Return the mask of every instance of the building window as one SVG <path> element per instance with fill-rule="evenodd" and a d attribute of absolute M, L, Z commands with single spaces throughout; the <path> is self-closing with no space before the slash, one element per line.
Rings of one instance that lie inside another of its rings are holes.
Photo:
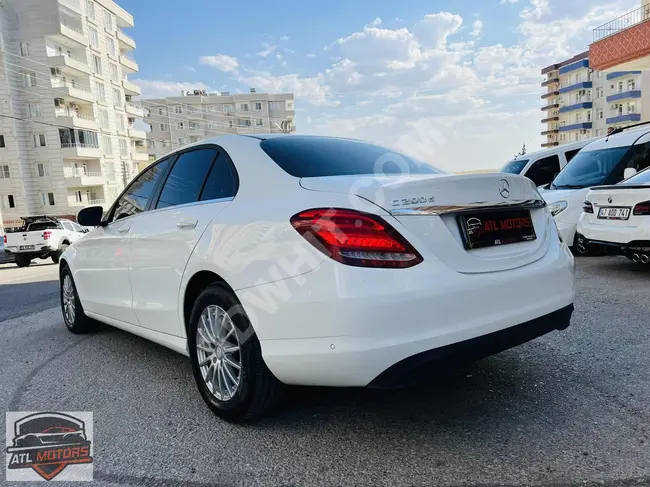
<path fill-rule="evenodd" d="M 124 139 L 119 139 L 119 141 L 120 155 L 125 157 L 128 156 L 128 150 L 127 141 Z"/>
<path fill-rule="evenodd" d="M 102 75 L 102 64 L 101 59 L 99 56 L 93 55 L 93 70 L 96 75 Z"/>
<path fill-rule="evenodd" d="M 163 132 L 169 131 L 169 125 L 167 124 L 160 124 L 160 131 L 164 131 Z"/>
<path fill-rule="evenodd" d="M 158 110 L 158 114 L 161 115 L 166 115 L 166 111 L 162 108 L 159 108 Z"/>
<path fill-rule="evenodd" d="M 262 127 L 263 125 L 263 119 L 259 118 L 257 119 L 256 120 L 256 124 L 254 124 L 258 127 Z"/>
<path fill-rule="evenodd" d="M 243 112 L 248 112 L 249 110 L 249 105 L 246 103 L 242 103 L 240 106 L 240 111 Z"/>
<path fill-rule="evenodd" d="M 105 156 L 112 156 L 112 144 L 110 136 L 106 135 L 102 135 L 102 141 L 103 151 Z"/>
<path fill-rule="evenodd" d="M 177 122 L 177 129 L 179 130 L 183 130 L 185 128 L 184 123 L 185 122 Z"/>
<path fill-rule="evenodd" d="M 11 208 L 15 208 L 15 200 L 13 195 L 9 194 L 2 197 L 3 207 L 6 208 L 10 209 Z"/>
<path fill-rule="evenodd" d="M 115 42 L 113 38 L 106 36 L 107 50 L 110 55 L 115 56 Z"/>
<path fill-rule="evenodd" d="M 635 90 L 636 84 L 634 79 L 628 79 L 627 83 L 628 87 L 628 91 L 632 91 Z"/>
<path fill-rule="evenodd" d="M 91 47 L 98 49 L 99 47 L 98 33 L 96 29 L 92 27 L 88 27 L 89 33 L 89 38 Z"/>
<path fill-rule="evenodd" d="M 34 147 L 45 147 L 46 145 L 46 138 L 44 134 L 33 134 Z"/>
<path fill-rule="evenodd" d="M 177 114 L 181 114 L 183 113 L 183 109 L 182 105 L 176 105 L 175 108 L 175 113 Z"/>
<path fill-rule="evenodd" d="M 9 165 L 0 165 L 0 179 L 9 179 L 10 177 L 10 170 Z"/>
<path fill-rule="evenodd" d="M 582 115 L 579 111 L 578 113 L 576 113 L 575 119 L 577 123 L 580 123 L 582 120 Z"/>
<path fill-rule="evenodd" d="M 254 110 L 257 111 L 261 111 L 262 109 L 262 103 L 260 102 L 255 102 L 254 105 Z"/>
<path fill-rule="evenodd" d="M 294 110 L 294 102 L 292 101 L 287 101 L 286 104 L 286 109 L 289 110 Z"/>
<path fill-rule="evenodd" d="M 636 113 L 636 106 L 635 102 L 628 102 L 627 111 L 628 114 L 635 113 Z"/>
<path fill-rule="evenodd" d="M 6 147 L 5 142 L 4 135 L 0 135 L 0 148 L 4 148 Z"/>
<path fill-rule="evenodd" d="M 228 125 L 230 129 L 231 128 L 233 127 L 233 121 L 231 120 L 227 121 L 230 123 Z"/>
<path fill-rule="evenodd" d="M 247 119 L 239 119 L 238 122 L 239 127 L 250 127 L 251 125 L 251 120 Z"/>
<path fill-rule="evenodd" d="M 107 110 L 100 109 L 100 125 L 102 129 L 107 130 L 109 129 L 110 124 L 109 119 L 109 115 Z"/>
<path fill-rule="evenodd" d="M 27 72 L 23 74 L 23 82 L 25 87 L 35 87 L 37 86 L 37 82 L 36 73 L 34 72 Z"/>
<path fill-rule="evenodd" d="M 275 101 L 270 103 L 270 110 L 275 111 L 281 110 L 280 109 L 280 102 Z"/>
<path fill-rule="evenodd" d="M 621 80 L 618 84 L 618 91 L 619 93 L 623 92 L 624 82 L 622 81 Z"/>
<path fill-rule="evenodd" d="M 20 44 L 20 48 L 21 56 L 28 56 L 30 55 L 30 51 L 29 44 L 28 42 L 21 42 Z"/>
<path fill-rule="evenodd" d="M 167 147 L 171 147 L 169 146 L 171 145 L 169 140 L 163 140 L 162 142 L 162 146 L 163 148 Z"/>
<path fill-rule="evenodd" d="M 223 107 L 223 112 L 226 113 L 230 113 L 234 112 L 234 105 L 232 104 L 224 104 Z"/>
<path fill-rule="evenodd" d="M 83 200 L 82 196 L 82 192 L 78 190 L 76 191 L 75 192 L 75 198 L 76 202 L 82 202 Z"/>
<path fill-rule="evenodd" d="M 603 131 L 602 129 L 596 129 L 595 133 L 597 137 L 602 135 Z M 600 75 L 600 72 L 599 73 Z"/>
<path fill-rule="evenodd" d="M 120 106 L 122 105 L 121 100 L 122 99 L 120 90 L 116 88 L 113 88 L 113 95 L 114 105 L 116 106 Z"/>
<path fill-rule="evenodd" d="M 109 11 L 105 10 L 104 11 L 104 20 L 105 28 L 109 30 L 113 30 L 113 21 L 112 16 Z"/>
<path fill-rule="evenodd" d="M 114 63 L 110 63 L 110 74 L 112 79 L 116 81 L 118 81 L 119 80 L 118 69 L 116 64 Z"/>
<path fill-rule="evenodd" d="M 596 112 L 596 118 L 598 119 L 602 119 L 604 115 L 603 110 L 604 109 L 597 109 Z"/>
<path fill-rule="evenodd" d="M 125 128 L 124 117 L 120 115 L 116 115 L 116 119 L 118 131 L 120 131 L 124 132 L 125 130 Z"/>
<path fill-rule="evenodd" d="M 49 166 L 45 163 L 38 163 L 36 168 L 38 177 L 45 177 L 49 175 Z"/>
<path fill-rule="evenodd" d="M 216 105 L 209 105 L 207 108 L 208 111 L 211 112 L 216 112 Z"/>
<path fill-rule="evenodd" d="M 587 122 L 590 122 L 591 121 L 591 117 L 592 115 L 591 111 L 587 111 Z"/>
<path fill-rule="evenodd" d="M 96 82 L 96 88 L 98 99 L 99 102 L 104 103 L 106 102 L 106 98 L 105 89 L 104 85 L 102 83 Z"/>
<path fill-rule="evenodd" d="M 602 87 L 598 87 L 596 91 L 596 94 L 597 98 L 602 98 L 604 95 L 604 89 Z"/>
<path fill-rule="evenodd" d="M 50 192 L 47 193 L 43 192 L 45 193 L 41 193 L 42 205 L 45 206 L 55 206 L 54 193 Z"/>
<path fill-rule="evenodd" d="M 91 0 L 86 0 L 86 7 L 87 17 L 93 20 L 95 20 L 95 5 L 93 1 Z"/>

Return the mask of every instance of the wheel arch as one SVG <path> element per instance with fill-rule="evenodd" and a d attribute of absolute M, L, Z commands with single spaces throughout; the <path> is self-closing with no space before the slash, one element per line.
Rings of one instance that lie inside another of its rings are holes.
<path fill-rule="evenodd" d="M 188 331 L 189 323 L 193 305 L 198 297 L 204 289 L 213 284 L 220 284 L 224 286 L 234 294 L 234 290 L 223 277 L 213 271 L 207 270 L 199 270 L 189 280 L 185 289 L 183 296 L 182 319 L 183 317 L 183 328 L 187 337 Z"/>

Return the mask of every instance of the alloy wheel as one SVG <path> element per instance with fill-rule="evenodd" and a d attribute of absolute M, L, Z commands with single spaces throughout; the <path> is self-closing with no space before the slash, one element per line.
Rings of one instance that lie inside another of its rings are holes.
<path fill-rule="evenodd" d="M 64 313 L 66 320 L 70 325 L 74 324 L 76 311 L 75 307 L 76 305 L 76 300 L 74 288 L 72 283 L 72 279 L 69 275 L 65 275 L 63 283 L 63 303 Z"/>

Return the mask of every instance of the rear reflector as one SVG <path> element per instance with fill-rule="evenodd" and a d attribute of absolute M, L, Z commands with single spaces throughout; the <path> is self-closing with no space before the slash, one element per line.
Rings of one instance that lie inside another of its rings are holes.
<path fill-rule="evenodd" d="M 419 253 L 394 229 L 386 222 L 378 216 L 347 209 L 310 209 L 295 215 L 290 220 L 292 225 L 303 237 L 324 254 L 341 263 L 353 266 L 383 268 L 409 268 L 423 261 Z"/>
<path fill-rule="evenodd" d="M 583 212 L 588 213 L 594 213 L 592 203 L 586 200 L 583 203 Z"/>
<path fill-rule="evenodd" d="M 645 216 L 650 215 L 650 201 L 644 201 L 646 202 L 639 203 L 634 207 L 633 211 L 633 215 L 640 216 Z"/>
<path fill-rule="evenodd" d="M 42 238 L 45 240 L 49 240 L 51 235 L 51 232 L 49 231 L 45 231 L 43 234 Z"/>

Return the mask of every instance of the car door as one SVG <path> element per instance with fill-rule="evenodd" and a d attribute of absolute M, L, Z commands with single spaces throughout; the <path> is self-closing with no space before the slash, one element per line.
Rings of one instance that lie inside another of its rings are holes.
<path fill-rule="evenodd" d="M 107 224 L 86 235 L 75 244 L 74 277 L 81 300 L 85 309 L 96 314 L 132 324 L 138 324 L 136 316 L 132 308 L 133 297 L 129 277 L 129 265 L 131 258 L 131 235 L 136 222 L 144 216 L 162 176 L 166 173 L 172 158 L 167 158 L 155 164 L 135 179 L 125 190 L 113 206 L 106 218 Z"/>
<path fill-rule="evenodd" d="M 214 217 L 224 210 L 235 196 L 238 184 L 234 167 L 226 154 L 217 146 L 198 146 L 180 153 L 169 173 L 145 219 L 141 219 L 135 224 L 131 242 L 131 255 L 130 278 L 133 289 L 133 308 L 141 326 L 167 334 L 183 336 L 178 309 L 180 283 L 187 263 L 199 239 Z"/>

